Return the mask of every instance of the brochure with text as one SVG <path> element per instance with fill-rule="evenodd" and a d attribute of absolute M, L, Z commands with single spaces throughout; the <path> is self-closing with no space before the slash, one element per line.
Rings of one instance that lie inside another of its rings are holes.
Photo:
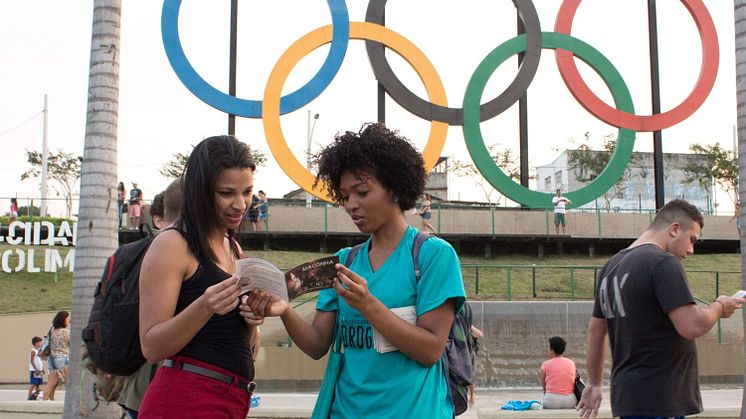
<path fill-rule="evenodd" d="M 305 293 L 332 287 L 336 273 L 335 264 L 339 263 L 339 258 L 335 256 L 329 256 L 304 263 L 284 273 L 270 262 L 257 258 L 244 258 L 236 261 L 236 275 L 239 279 L 239 284 L 241 288 L 241 295 L 248 293 L 255 289 L 262 290 L 274 295 L 288 302 Z"/>
<path fill-rule="evenodd" d="M 377 352 L 384 353 L 400 350 L 392 344 L 377 329 L 373 328 L 374 336 L 374 347 Z M 412 305 L 412 306 L 399 307 L 390 309 L 394 314 L 411 324 L 416 324 L 417 317 L 416 306 Z"/>

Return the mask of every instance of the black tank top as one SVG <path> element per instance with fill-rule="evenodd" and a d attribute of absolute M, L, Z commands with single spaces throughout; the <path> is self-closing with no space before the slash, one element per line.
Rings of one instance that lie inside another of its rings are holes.
<path fill-rule="evenodd" d="M 250 380 L 254 379 L 254 366 L 249 341 L 249 327 L 241 315 L 238 308 L 224 315 L 213 315 L 191 340 L 178 354 L 209 363 L 232 372 Z M 232 276 L 211 262 L 202 262 L 191 277 L 183 281 L 177 302 L 175 314 L 178 314 L 203 294 L 207 288 Z"/>

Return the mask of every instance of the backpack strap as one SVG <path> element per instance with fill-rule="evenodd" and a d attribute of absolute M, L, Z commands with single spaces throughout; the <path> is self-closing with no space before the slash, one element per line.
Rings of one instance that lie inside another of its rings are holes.
<path fill-rule="evenodd" d="M 419 282 L 421 276 L 421 272 L 419 268 L 419 256 L 423 243 L 432 237 L 428 232 L 419 231 L 415 237 L 412 248 L 412 254 L 414 266 L 414 270 L 416 278 L 416 282 Z M 348 268 L 365 243 L 360 243 L 350 249 L 345 258 L 344 263 Z"/>
<path fill-rule="evenodd" d="M 415 237 L 414 242 L 412 248 L 412 254 L 414 266 L 414 270 L 416 278 L 416 282 L 420 282 L 419 281 L 421 277 L 421 272 L 419 268 L 419 256 L 423 243 L 432 237 L 428 232 L 419 231 Z"/>
<path fill-rule="evenodd" d="M 344 263 L 345 266 L 349 267 L 354 260 L 356 256 L 362 248 L 363 247 L 365 243 L 361 243 L 357 245 L 356 245 L 350 249 L 345 258 Z"/>
<path fill-rule="evenodd" d="M 108 289 L 108 283 L 111 281 L 114 267 L 116 258 L 116 250 L 107 260 L 106 276 L 98 283 L 94 295 L 98 295 L 100 293 L 106 294 Z"/>

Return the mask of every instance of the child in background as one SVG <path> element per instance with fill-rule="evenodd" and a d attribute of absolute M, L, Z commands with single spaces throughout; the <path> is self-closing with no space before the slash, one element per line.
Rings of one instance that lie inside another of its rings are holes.
<path fill-rule="evenodd" d="M 30 352 L 29 365 L 29 379 L 30 387 L 28 393 L 28 400 L 36 400 L 40 390 L 40 387 L 43 383 L 44 369 L 42 360 L 39 355 L 39 351 L 43 341 L 41 337 L 36 336 L 32 338 L 32 348 Z"/>

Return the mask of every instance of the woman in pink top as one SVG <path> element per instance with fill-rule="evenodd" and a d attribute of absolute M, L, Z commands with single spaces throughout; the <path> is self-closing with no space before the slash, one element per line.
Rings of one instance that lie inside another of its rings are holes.
<path fill-rule="evenodd" d="M 563 338 L 555 336 L 549 339 L 549 346 L 548 351 L 549 359 L 541 364 L 540 375 L 544 393 L 543 402 L 544 409 L 570 409 L 575 407 L 577 403 L 576 398 L 573 392 L 576 373 L 576 367 L 573 361 L 562 356 L 566 347 L 566 342 Z"/>

